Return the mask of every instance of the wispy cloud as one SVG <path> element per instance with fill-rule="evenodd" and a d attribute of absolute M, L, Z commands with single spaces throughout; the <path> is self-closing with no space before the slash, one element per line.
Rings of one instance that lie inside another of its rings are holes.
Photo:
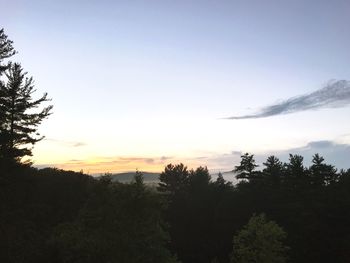
<path fill-rule="evenodd" d="M 308 94 L 290 98 L 279 103 L 274 104 L 267 106 L 263 108 L 259 111 L 257 113 L 239 116 L 233 116 L 224 119 L 240 120 L 238 119 L 248 119 L 263 118 L 277 115 L 286 114 L 302 111 L 310 110 L 314 110 L 324 108 L 336 108 L 343 107 L 350 104 L 350 81 L 346 80 L 340 80 L 336 81 L 331 81 L 323 88 Z"/>
<path fill-rule="evenodd" d="M 74 142 L 76 143 L 71 143 L 72 148 L 73 147 L 77 147 L 86 146 L 86 143 L 82 142 Z"/>
<path fill-rule="evenodd" d="M 173 157 L 167 156 L 162 156 L 160 159 L 163 161 L 171 160 Z"/>
<path fill-rule="evenodd" d="M 86 146 L 87 144 L 83 142 L 77 141 L 69 141 L 57 139 L 51 138 L 46 138 L 43 140 L 59 144 L 70 147 L 79 147 Z"/>

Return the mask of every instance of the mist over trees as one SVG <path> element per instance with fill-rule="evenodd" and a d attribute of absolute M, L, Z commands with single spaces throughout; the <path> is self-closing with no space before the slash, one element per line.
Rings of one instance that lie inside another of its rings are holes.
<path fill-rule="evenodd" d="M 38 99 L 33 99 L 34 88 L 32 79 L 26 77 L 20 64 L 4 61 L 15 54 L 12 41 L 0 29 L 0 230 L 0 262 L 13 263 L 71 263 L 75 262 L 126 263 L 178 263 L 285 262 L 345 262 L 350 262 L 350 169 L 339 171 L 318 154 L 314 154 L 311 166 L 304 165 L 302 156 L 290 154 L 288 162 L 283 163 L 275 156 L 268 157 L 261 168 L 257 166 L 253 154 L 242 154 L 240 164 L 232 166 L 237 175 L 238 183 L 234 185 L 219 174 L 214 182 L 206 166 L 189 169 L 185 164 L 168 164 L 159 177 L 160 182 L 157 188 L 151 187 L 144 183 L 142 172 L 137 171 L 131 183 L 112 182 L 109 175 L 96 178 L 80 173 L 49 168 L 37 169 L 24 162 L 23 157 L 31 155 L 31 147 L 42 138 L 37 131 L 38 125 L 51 114 L 52 106 L 42 106 L 48 99 L 46 93 Z"/>

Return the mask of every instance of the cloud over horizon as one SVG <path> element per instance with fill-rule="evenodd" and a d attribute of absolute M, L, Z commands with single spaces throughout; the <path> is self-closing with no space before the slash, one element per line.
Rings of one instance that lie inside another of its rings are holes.
<path fill-rule="evenodd" d="M 280 157 L 283 161 L 287 161 L 289 157 L 289 153 L 302 155 L 304 157 L 305 163 L 307 166 L 311 164 L 312 156 L 317 153 L 324 157 L 326 162 L 330 164 L 335 165 L 336 168 L 341 169 L 349 169 L 350 167 L 349 161 L 350 151 L 350 143 L 344 143 L 328 140 L 320 140 L 318 141 L 312 141 L 301 147 L 288 149 L 284 151 L 277 152 L 277 157 Z"/>
<path fill-rule="evenodd" d="M 266 161 L 267 157 L 273 155 L 279 158 L 283 162 L 289 162 L 289 154 L 296 154 L 304 156 L 304 165 L 310 167 L 313 155 L 317 153 L 324 157 L 326 163 L 334 165 L 337 169 L 349 169 L 350 167 L 349 161 L 350 151 L 350 143 L 333 141 L 331 140 L 319 140 L 317 141 L 310 141 L 304 145 L 299 147 L 282 150 L 269 151 L 257 153 L 249 152 L 249 154 L 254 154 L 254 158 L 259 166 L 258 169 L 263 169 L 263 163 Z M 224 153 L 205 157 L 201 157 L 201 161 L 207 166 L 211 172 L 215 172 L 219 171 L 223 172 L 232 171 L 237 164 L 238 166 L 241 159 L 241 157 L 239 157 L 247 151 L 243 150 L 239 151 L 235 150 L 230 153 Z"/>
<path fill-rule="evenodd" d="M 224 172 L 232 171 L 236 165 L 238 165 L 241 159 L 241 155 L 245 153 L 245 150 L 236 149 L 226 153 L 210 153 L 193 157 L 175 156 L 171 157 L 165 156 L 152 157 L 132 156 L 120 156 L 100 157 L 93 159 L 70 159 L 65 162 L 57 163 L 35 164 L 36 168 L 55 167 L 61 169 L 79 171 L 83 169 L 87 174 L 102 174 L 106 172 L 117 173 L 135 171 L 137 170 L 151 172 L 160 172 L 164 170 L 165 165 L 172 163 L 174 164 L 182 162 L 190 168 L 195 168 L 201 166 L 207 166 L 211 173 Z M 329 140 L 320 140 L 316 141 L 310 141 L 299 147 L 282 150 L 270 151 L 257 153 L 249 152 L 254 155 L 260 170 L 268 155 L 274 155 L 284 162 L 288 162 L 289 154 L 301 154 L 304 158 L 304 163 L 307 167 L 311 164 L 312 156 L 317 153 L 324 157 L 327 163 L 333 164 L 338 169 L 346 169 L 350 168 L 349 162 L 350 150 L 350 142 L 341 142 Z"/>
<path fill-rule="evenodd" d="M 303 111 L 310 110 L 314 110 L 324 108 L 336 108 L 343 107 L 350 104 L 350 81 L 346 80 L 332 80 L 324 87 L 311 93 L 290 98 L 281 102 L 270 105 L 263 108 L 259 111 L 257 113 L 239 116 L 235 116 L 224 118 L 225 119 L 237 120 L 242 119 L 249 119 L 264 118 L 277 115 L 288 114 Z"/>

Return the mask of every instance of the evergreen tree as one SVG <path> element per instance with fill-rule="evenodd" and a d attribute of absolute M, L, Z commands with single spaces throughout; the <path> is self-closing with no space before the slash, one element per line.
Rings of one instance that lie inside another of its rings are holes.
<path fill-rule="evenodd" d="M 337 180 L 336 175 L 337 171 L 334 166 L 325 164 L 324 162 L 324 158 L 318 154 L 313 155 L 312 163 L 313 163 L 310 168 L 311 178 L 312 183 L 315 185 L 322 185 L 329 184 Z"/>
<path fill-rule="evenodd" d="M 290 154 L 289 155 L 289 164 L 287 164 L 287 168 L 291 176 L 295 178 L 300 178 L 304 177 L 305 173 L 305 168 L 303 164 L 303 156 L 295 154 L 296 155 Z"/>
<path fill-rule="evenodd" d="M 180 163 L 181 164 L 174 165 L 170 164 L 166 166 L 164 171 L 160 174 L 160 178 L 159 176 L 160 182 L 158 188 L 159 191 L 163 192 L 167 192 L 174 193 L 182 189 L 186 186 L 188 186 L 189 174 L 190 174 L 187 168 L 184 164 Z"/>
<path fill-rule="evenodd" d="M 263 170 L 264 176 L 266 176 L 266 178 L 274 184 L 278 184 L 280 182 L 281 176 L 283 172 L 283 165 L 281 161 L 276 157 L 272 155 L 268 157 L 265 163 L 262 164 L 266 167 Z"/>
<path fill-rule="evenodd" d="M 16 53 L 13 47 L 13 42 L 7 38 L 9 37 L 4 33 L 4 29 L 0 29 L 0 100 L 4 95 L 3 93 L 5 84 L 1 78 L 5 70 L 8 68 L 9 64 L 3 64 L 3 61 L 8 58 L 12 56 Z M 3 124 L 5 120 L 5 106 L 0 103 L 0 129 L 2 125 Z M 3 136 L 1 136 L 0 138 L 0 150 L 1 148 L 2 143 L 4 140 Z M 2 153 L 1 149 L 0 152 L 0 160 L 3 159 Z"/>
<path fill-rule="evenodd" d="M 43 139 L 37 131 L 38 125 L 47 117 L 51 114 L 52 105 L 45 107 L 38 112 L 34 111 L 44 102 L 49 101 L 46 93 L 38 99 L 33 99 L 32 96 L 35 91 L 34 86 L 33 79 L 27 77 L 20 64 L 14 63 L 9 65 L 9 67 L 5 73 L 7 80 L 1 87 L 0 105 L 2 120 L 0 127 L 0 147 L 1 155 L 4 160 L 19 162 L 23 156 L 32 156 L 32 146 L 37 142 Z"/>
<path fill-rule="evenodd" d="M 255 164 L 254 155 L 249 155 L 249 153 L 245 153 L 245 154 L 241 156 L 241 161 L 239 166 L 235 166 L 234 172 L 238 173 L 236 177 L 238 179 L 252 179 L 253 177 L 255 168 L 259 166 Z"/>
<path fill-rule="evenodd" d="M 9 37 L 4 33 L 4 29 L 0 29 L 0 78 L 2 74 L 8 67 L 8 65 L 4 65 L 2 64 L 3 60 L 8 58 L 14 55 L 16 52 L 13 47 L 13 42 L 7 38 Z M 1 86 L 1 82 L 0 84 Z"/>
<path fill-rule="evenodd" d="M 286 181 L 287 181 L 289 186 L 298 188 L 302 186 L 305 186 L 310 183 L 310 180 L 309 173 L 308 169 L 304 166 L 303 161 L 304 160 L 303 156 L 295 154 L 289 154 L 289 163 L 285 164 L 286 177 Z"/>
<path fill-rule="evenodd" d="M 143 173 L 137 170 L 135 174 L 133 179 L 133 183 L 141 188 L 145 187 L 144 186 L 144 180 Z"/>
<path fill-rule="evenodd" d="M 218 174 L 217 180 L 216 178 L 215 184 L 219 186 L 225 186 L 226 182 L 224 178 L 223 177 L 222 173 L 220 171 Z"/>
<path fill-rule="evenodd" d="M 207 168 L 208 167 L 204 167 L 200 166 L 195 170 L 191 170 L 190 173 L 189 179 L 189 183 L 191 186 L 192 187 L 199 188 L 204 186 L 208 186 L 210 182 L 211 178 L 211 177 Z"/>

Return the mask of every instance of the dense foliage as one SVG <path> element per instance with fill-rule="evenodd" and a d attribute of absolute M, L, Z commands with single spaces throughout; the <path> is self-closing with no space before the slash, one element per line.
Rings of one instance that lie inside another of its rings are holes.
<path fill-rule="evenodd" d="M 211 180 L 208 170 L 202 167 L 192 170 L 187 169 L 185 165 L 168 165 L 160 177 L 161 182 L 159 191 L 149 187 L 143 183 L 141 174 L 137 172 L 134 182 L 128 184 L 112 183 L 108 176 L 96 179 L 84 174 L 54 169 L 45 169 L 39 170 L 25 166 L 10 167 L 2 166 L 0 172 L 0 262 L 176 262 L 174 255 L 183 263 L 230 262 L 231 256 L 242 252 L 240 237 L 248 226 L 253 224 L 253 231 L 264 231 L 259 240 L 268 247 L 269 243 L 277 245 L 268 238 L 275 233 L 278 240 L 287 236 L 283 245 L 289 248 L 282 256 L 290 262 L 350 262 L 350 230 L 350 170 L 337 172 L 334 167 L 325 163 L 322 157 L 315 155 L 311 166 L 307 168 L 303 165 L 301 156 L 291 154 L 289 163 L 282 163 L 275 157 L 269 157 L 265 163 L 263 169 L 251 171 L 252 176 L 241 180 L 237 185 L 233 185 L 220 176 L 215 181 Z M 262 222 L 249 221 L 253 214 L 261 213 L 284 229 L 282 233 L 278 227 L 271 226 L 272 232 L 258 226 L 269 223 L 260 218 Z"/>
<path fill-rule="evenodd" d="M 166 248 L 169 238 L 162 215 L 165 203 L 163 197 L 144 186 L 141 175 L 135 176 L 135 182 L 128 184 L 112 183 L 109 177 L 104 177 L 97 180 L 84 174 L 53 169 L 38 170 L 31 168 L 18 166 L 7 171 L 1 170 L 0 187 L 0 262 L 55 262 L 59 263 L 76 262 L 126 263 L 141 262 L 177 262 Z"/>
<path fill-rule="evenodd" d="M 169 207 L 165 216 L 170 225 L 171 251 L 176 252 L 181 262 L 210 262 L 215 259 L 215 262 L 229 262 L 229 256 L 232 251 L 232 238 L 248 221 L 253 214 L 265 213 L 268 218 L 278 223 L 287 234 L 286 246 L 290 248 L 288 255 L 290 262 L 349 262 L 350 258 L 350 211 L 350 170 L 338 172 L 333 166 L 325 163 L 323 158 L 316 154 L 310 167 L 304 167 L 303 162 L 303 157 L 298 155 L 290 155 L 289 163 L 282 163 L 274 156 L 269 156 L 261 170 L 256 170 L 255 162 L 252 155 L 244 154 L 242 158 L 241 167 L 236 166 L 237 176 L 241 181 L 235 186 L 228 183 L 220 176 L 213 182 L 208 180 L 208 173 L 202 168 L 190 173 L 187 180 L 176 188 L 183 189 L 168 196 Z M 160 179 L 167 177 L 164 173 L 173 176 L 174 171 L 184 171 L 173 165 L 172 171 L 164 171 Z"/>
<path fill-rule="evenodd" d="M 234 252 L 231 257 L 231 263 L 244 263 L 248 262 L 271 263 L 285 263 L 287 258 L 286 255 L 287 247 L 282 243 L 286 237 L 286 234 L 283 229 L 274 222 L 267 220 L 264 214 L 257 215 L 259 216 L 254 215 L 238 234 L 234 236 L 233 243 Z"/>

